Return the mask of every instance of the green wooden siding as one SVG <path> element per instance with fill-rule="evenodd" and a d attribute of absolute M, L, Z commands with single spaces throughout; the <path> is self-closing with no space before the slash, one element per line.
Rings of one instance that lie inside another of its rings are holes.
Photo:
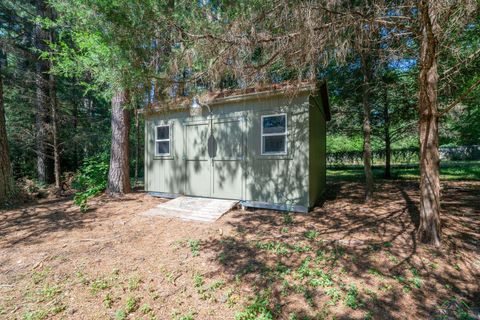
<path fill-rule="evenodd" d="M 297 205 L 307 207 L 317 200 L 317 195 L 323 193 L 322 182 L 318 179 L 311 179 L 312 170 L 324 177 L 325 150 L 317 143 L 312 143 L 312 128 L 324 147 L 325 137 L 325 121 L 315 113 L 307 91 L 292 99 L 278 94 L 262 98 L 240 100 L 210 105 L 214 116 L 210 119 L 206 111 L 202 117 L 189 117 L 187 112 L 180 112 L 146 115 L 145 185 L 146 191 L 256 201 L 277 204 Z M 287 155 L 261 155 L 261 116 L 279 113 L 287 113 Z M 171 155 L 166 157 L 155 157 L 155 125 L 170 124 L 172 132 Z M 313 155 L 316 159 L 314 164 L 308 161 Z M 312 183 L 315 190 L 312 194 Z"/>

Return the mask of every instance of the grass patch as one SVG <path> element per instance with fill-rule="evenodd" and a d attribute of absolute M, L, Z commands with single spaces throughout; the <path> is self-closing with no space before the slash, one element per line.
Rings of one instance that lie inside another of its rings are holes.
<path fill-rule="evenodd" d="M 480 180 L 480 161 L 469 161 L 467 162 L 443 162 L 440 166 L 440 180 L 446 180 L 456 181 L 463 180 Z M 332 167 L 327 169 L 327 178 L 330 180 L 337 180 L 358 181 L 364 179 L 364 170 L 363 166 L 353 165 L 346 165 L 341 167 Z M 419 179 L 419 169 L 418 164 L 409 164 L 407 165 L 393 165 L 391 171 L 392 178 L 397 179 L 406 180 Z M 381 166 L 373 166 L 372 171 L 375 179 L 382 179 L 384 175 L 384 168 Z"/>

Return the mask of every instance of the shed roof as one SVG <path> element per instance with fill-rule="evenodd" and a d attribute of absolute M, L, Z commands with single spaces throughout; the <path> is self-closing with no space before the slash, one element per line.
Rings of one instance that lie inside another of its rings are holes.
<path fill-rule="evenodd" d="M 225 103 L 243 101 L 256 98 L 264 98 L 277 95 L 284 95 L 293 97 L 300 94 L 309 93 L 320 97 L 327 122 L 331 119 L 331 115 L 328 94 L 327 82 L 324 80 L 319 82 L 310 81 L 298 82 L 286 82 L 264 86 L 252 87 L 241 89 L 222 90 L 207 92 L 199 96 L 200 102 L 213 106 Z M 165 101 L 161 101 L 148 104 L 143 112 L 148 114 L 162 112 L 183 110 L 189 108 L 192 98 L 190 97 L 181 97 Z"/>

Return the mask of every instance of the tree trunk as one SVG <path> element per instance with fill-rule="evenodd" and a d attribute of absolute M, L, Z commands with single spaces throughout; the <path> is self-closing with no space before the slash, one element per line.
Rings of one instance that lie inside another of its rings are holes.
<path fill-rule="evenodd" d="M 6 201 L 10 196 L 13 189 L 13 181 L 12 176 L 11 165 L 9 155 L 9 151 L 6 128 L 6 123 L 4 106 L 3 95 L 3 76 L 1 72 L 1 58 L 0 60 L 0 206 L 4 205 Z"/>
<path fill-rule="evenodd" d="M 36 69 L 35 77 L 36 95 L 36 142 L 37 164 L 37 177 L 39 182 L 44 184 L 52 182 L 52 163 L 50 153 L 51 149 L 48 142 L 49 138 L 49 123 L 50 121 L 48 103 L 48 67 L 47 62 L 41 59 L 38 53 L 35 61 Z M 48 36 L 37 22 L 34 32 L 34 41 L 36 49 L 41 52 L 46 50 L 46 43 Z M 43 0 L 36 0 L 37 15 L 41 17 L 45 17 L 46 11 L 46 6 Z"/>
<path fill-rule="evenodd" d="M 371 113 L 369 100 L 370 90 L 370 65 L 363 53 L 362 52 L 361 57 L 363 80 L 362 90 L 363 122 L 363 131 L 364 135 L 363 152 L 364 169 L 366 181 L 365 182 L 365 201 L 368 202 L 373 199 L 373 178 L 372 167 L 371 162 L 372 162 L 371 139 L 371 132 L 370 113 Z"/>
<path fill-rule="evenodd" d="M 419 63 L 420 67 L 419 80 L 419 127 L 420 149 L 420 219 L 419 228 L 417 232 L 418 238 L 421 242 L 432 244 L 436 246 L 440 246 L 441 227 L 440 222 L 440 190 L 439 167 L 438 132 L 437 87 L 438 83 L 437 58 L 437 44 L 434 33 L 436 29 L 437 18 L 434 6 L 430 6 L 429 0 L 420 0 L 419 5 L 421 31 L 420 52 Z"/>
<path fill-rule="evenodd" d="M 78 133 L 78 105 L 82 100 L 80 99 L 76 101 L 75 101 L 73 105 L 72 119 L 73 131 L 76 137 Z M 79 157 L 78 152 L 78 146 L 75 142 L 73 148 L 73 163 L 74 161 L 73 167 L 76 171 L 77 170 L 79 166 L 79 160 L 78 162 Z"/>
<path fill-rule="evenodd" d="M 139 164 L 140 144 L 140 137 L 139 118 L 139 113 L 137 107 L 135 110 L 135 124 L 136 136 L 135 155 L 135 163 L 134 182 L 134 187 L 136 187 L 138 182 L 138 172 Z"/>
<path fill-rule="evenodd" d="M 60 154 L 58 138 L 58 103 L 56 93 L 56 82 L 54 76 L 50 73 L 49 85 L 50 83 L 50 96 L 51 116 L 51 120 L 52 124 L 51 128 L 51 132 L 53 140 L 53 149 L 54 165 L 54 169 L 55 187 L 60 190 L 61 184 L 61 177 L 60 158 Z"/>
<path fill-rule="evenodd" d="M 390 125 L 389 111 L 388 94 L 388 87 L 386 87 L 384 93 L 384 128 L 385 150 L 385 169 L 384 176 L 387 180 L 391 178 L 391 148 Z"/>
<path fill-rule="evenodd" d="M 54 171 L 55 187 L 59 190 L 61 187 L 61 178 L 60 155 L 59 145 L 58 128 L 58 106 L 57 93 L 56 80 L 54 75 L 51 72 L 49 75 L 49 93 L 51 113 L 51 131 L 53 146 Z M 49 35 L 51 44 L 56 42 L 55 30 L 50 30 Z M 52 8 L 49 8 L 49 18 L 55 21 L 55 13 Z M 53 66 L 53 62 L 49 62 L 49 70 L 52 70 Z"/>
<path fill-rule="evenodd" d="M 108 184 L 107 193 L 111 195 L 119 195 L 131 192 L 129 168 L 129 138 L 130 122 L 129 111 L 125 106 L 128 100 L 126 93 L 122 91 L 117 91 L 112 99 L 112 114 L 111 119 L 112 133 L 112 137 L 110 161 L 110 165 L 108 177 Z"/>

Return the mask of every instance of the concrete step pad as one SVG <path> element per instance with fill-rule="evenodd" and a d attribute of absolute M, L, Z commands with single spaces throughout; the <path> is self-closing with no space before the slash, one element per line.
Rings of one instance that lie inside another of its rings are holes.
<path fill-rule="evenodd" d="M 183 220 L 209 222 L 213 222 L 220 218 L 224 214 L 233 208 L 239 201 L 231 200 L 208 198 L 182 196 L 158 205 L 158 206 L 143 213 L 146 216 L 158 216 L 178 218 Z"/>

